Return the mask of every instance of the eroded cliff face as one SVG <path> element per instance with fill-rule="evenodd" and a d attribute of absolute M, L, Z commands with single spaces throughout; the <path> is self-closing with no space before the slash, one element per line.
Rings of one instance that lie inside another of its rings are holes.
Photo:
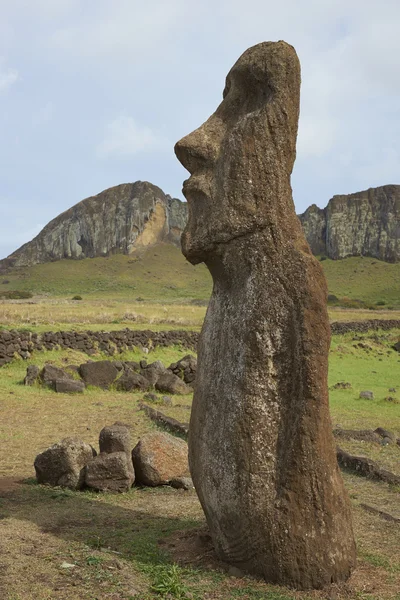
<path fill-rule="evenodd" d="M 108 189 L 95 196 L 83 200 L 48 223 L 40 233 L 30 242 L 25 244 L 0 263 L 0 268 L 27 266 L 66 258 L 77 259 L 90 257 L 105 256 L 116 253 L 130 254 L 135 248 L 152 245 L 161 241 L 169 241 L 179 246 L 181 233 L 187 218 L 186 204 L 168 196 L 159 188 L 151 183 L 139 181 L 135 183 L 122 184 Z"/>
<path fill-rule="evenodd" d="M 395 262 L 400 261 L 400 185 L 387 185 L 348 195 L 337 195 L 332 198 L 325 209 L 320 209 L 314 205 L 310 207 L 299 217 L 311 248 L 314 254 L 323 254 L 333 259 L 340 259 L 350 256 L 370 256 L 388 262 Z"/>

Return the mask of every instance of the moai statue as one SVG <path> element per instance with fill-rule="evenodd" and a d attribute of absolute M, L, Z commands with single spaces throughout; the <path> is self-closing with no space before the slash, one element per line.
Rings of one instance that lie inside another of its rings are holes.
<path fill-rule="evenodd" d="M 356 556 L 349 502 L 337 464 L 328 406 L 327 374 L 330 333 L 326 304 L 327 290 L 321 266 L 311 253 L 294 208 L 290 179 L 295 157 L 299 111 L 300 65 L 294 48 L 283 41 L 262 43 L 247 50 L 228 73 L 222 103 L 204 124 L 175 145 L 176 156 L 191 175 L 182 188 L 188 202 L 188 222 L 182 237 L 182 252 L 191 263 L 205 262 L 213 278 L 213 290 L 199 342 L 197 377 L 190 425 L 189 454 L 191 473 L 219 558 L 240 569 L 274 582 L 302 589 L 317 588 L 349 578 Z"/>

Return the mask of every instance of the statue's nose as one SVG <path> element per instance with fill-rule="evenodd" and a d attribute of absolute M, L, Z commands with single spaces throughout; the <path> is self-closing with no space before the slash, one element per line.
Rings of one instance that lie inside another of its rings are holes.
<path fill-rule="evenodd" d="M 220 139 L 218 128 L 213 127 L 211 123 L 207 122 L 199 128 L 194 131 L 177 142 L 175 146 L 175 153 L 178 159 L 185 168 L 192 174 L 205 168 L 213 166 L 219 153 Z"/>

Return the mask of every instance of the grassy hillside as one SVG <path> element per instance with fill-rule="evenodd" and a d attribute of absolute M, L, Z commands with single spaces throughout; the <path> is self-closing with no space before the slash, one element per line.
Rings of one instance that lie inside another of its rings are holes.
<path fill-rule="evenodd" d="M 11 290 L 26 290 L 35 294 L 66 298 L 78 294 L 86 297 L 136 300 L 138 298 L 148 301 L 167 303 L 195 300 L 205 300 L 209 297 L 211 289 L 211 278 L 204 265 L 193 266 L 187 262 L 177 248 L 168 244 L 161 244 L 141 252 L 137 252 L 129 256 L 117 255 L 106 258 L 85 259 L 80 261 L 64 260 L 16 270 L 0 280 L 0 292 Z M 346 297 L 385 307 L 400 307 L 400 263 L 391 264 L 369 258 L 352 257 L 347 259 L 335 261 L 327 259 L 321 262 L 328 281 L 329 292 L 339 298 Z"/>
<path fill-rule="evenodd" d="M 360 300 L 374 304 L 384 302 L 386 306 L 400 307 L 400 263 L 391 264 L 371 258 L 352 257 L 342 260 L 324 260 L 322 264 L 328 283 L 329 293 L 333 294 L 340 298 L 347 297 Z"/>
<path fill-rule="evenodd" d="M 172 302 L 176 300 L 205 299 L 209 298 L 211 287 L 211 278 L 204 265 L 193 266 L 185 260 L 179 249 L 170 244 L 161 244 L 141 252 L 137 251 L 129 256 L 118 254 L 109 257 L 80 260 L 63 260 L 19 269 L 3 277 L 8 283 L 0 285 L 0 291 L 10 289 L 27 290 L 37 294 L 68 297 L 76 294 L 94 297 L 103 297 L 155 300 L 163 302 Z"/>

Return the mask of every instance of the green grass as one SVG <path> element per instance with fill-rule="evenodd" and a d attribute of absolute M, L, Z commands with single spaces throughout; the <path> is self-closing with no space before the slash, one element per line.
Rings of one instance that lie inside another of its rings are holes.
<path fill-rule="evenodd" d="M 321 262 L 328 284 L 329 293 L 341 298 L 346 297 L 357 299 L 373 304 L 381 303 L 380 308 L 392 306 L 396 308 L 400 306 L 400 263 L 393 264 L 366 257 L 352 257 L 342 260 L 333 260 L 327 259 Z"/>
<path fill-rule="evenodd" d="M 1 291 L 18 290 L 72 299 L 76 294 L 84 298 L 98 298 L 131 299 L 142 298 L 146 301 L 153 301 L 166 303 L 208 299 L 211 292 L 211 277 L 204 265 L 193 266 L 186 261 L 179 249 L 170 244 L 160 244 L 129 256 L 118 254 L 105 258 L 77 260 L 64 260 L 17 269 L 6 275 L 7 284 L 0 284 Z M 392 264 L 370 258 L 353 257 L 335 261 L 328 259 L 321 262 L 328 284 L 329 292 L 340 298 L 347 297 L 376 305 L 380 308 L 400 307 L 400 263 Z"/>
<path fill-rule="evenodd" d="M 352 385 L 351 389 L 330 390 L 330 402 L 331 412 L 335 422 L 345 428 L 374 428 L 381 426 L 389 429 L 396 427 L 400 437 L 400 406 L 386 401 L 385 398 L 389 396 L 400 398 L 400 354 L 390 347 L 400 339 L 400 330 L 392 330 L 375 334 L 364 334 L 361 340 L 353 340 L 354 334 L 347 334 L 343 336 L 333 336 L 331 346 L 329 367 L 329 385 L 332 386 L 338 382 L 348 382 Z M 374 400 L 359 399 L 359 392 L 367 389 L 374 393 Z M 397 388 L 397 393 L 390 393 L 388 388 Z M 367 348 L 358 348 L 360 341 L 364 344 Z"/>
<path fill-rule="evenodd" d="M 80 260 L 64 260 L 18 269 L 6 275 L 9 283 L 0 286 L 4 291 L 16 289 L 54 296 L 72 297 L 78 295 L 84 297 L 121 298 L 142 298 L 147 301 L 155 299 L 164 302 L 171 302 L 195 299 L 205 300 L 209 297 L 211 289 L 211 277 L 204 265 L 193 266 L 185 260 L 179 249 L 170 244 L 160 244 L 141 252 L 137 251 L 129 256 L 118 254 L 109 257 Z"/>
<path fill-rule="evenodd" d="M 2 410 L 0 425 L 0 444 L 6 451 L 0 455 L 0 477 L 28 478 L 25 485 L 3 495 L 0 489 L 0 521 L 2 528 L 0 551 L 5 579 L 0 578 L 0 596 L 6 600 L 106 600 L 153 600 L 164 598 L 186 600 L 326 600 L 328 592 L 296 592 L 251 579 L 228 575 L 208 552 L 184 545 L 185 536 L 193 536 L 205 526 L 204 517 L 195 493 L 163 488 L 134 489 L 124 494 L 99 494 L 48 488 L 34 484 L 32 463 L 35 455 L 54 442 L 72 434 L 97 447 L 100 428 L 119 420 L 131 425 L 132 447 L 143 433 L 156 428 L 137 406 L 143 395 L 91 388 L 81 395 L 64 396 L 38 386 L 24 387 L 22 381 L 28 364 L 42 365 L 49 360 L 60 366 L 87 361 L 87 356 L 78 351 L 35 352 L 29 361 L 18 360 L 0 370 L 0 399 Z M 400 329 L 359 336 L 362 340 L 353 340 L 354 334 L 333 337 L 330 358 L 329 385 L 345 380 L 352 384 L 351 390 L 331 390 L 330 395 L 333 424 L 352 429 L 384 427 L 400 434 L 400 405 L 385 403 L 389 387 L 396 387 L 400 398 L 400 355 L 390 348 L 400 337 Z M 344 479 L 352 501 L 355 531 L 359 552 L 359 569 L 350 583 L 332 590 L 338 600 L 394 600 L 400 585 L 400 565 L 398 557 L 399 533 L 395 525 L 363 510 L 361 504 L 365 503 L 399 516 L 398 494 L 389 486 L 344 473 Z M 344 441 L 343 447 L 356 453 L 366 454 L 390 470 L 398 469 L 399 448 L 395 446 L 384 447 Z M 167 366 L 188 352 L 178 347 L 157 348 L 146 355 L 138 350 L 113 357 L 129 360 L 162 360 Z M 183 421 L 189 419 L 191 396 L 175 396 L 172 407 L 162 407 L 162 411 Z M 371 389 L 376 397 L 371 402 L 358 398 L 361 389 Z M 60 568 L 64 562 L 76 565 L 70 569 Z M 94 360 L 108 357 L 97 355 Z M 366 348 L 357 346 L 361 342 Z"/>

